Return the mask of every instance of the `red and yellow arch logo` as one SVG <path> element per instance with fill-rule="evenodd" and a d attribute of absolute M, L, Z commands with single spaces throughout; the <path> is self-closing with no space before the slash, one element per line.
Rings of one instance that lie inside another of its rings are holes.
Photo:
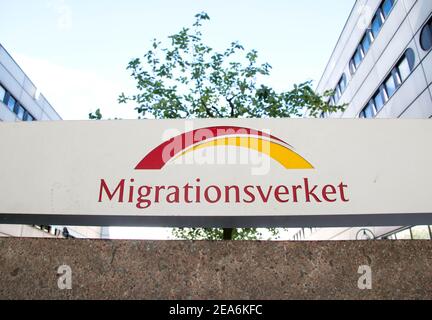
<path fill-rule="evenodd" d="M 138 164 L 135 168 L 137 170 L 160 170 L 169 162 L 192 152 L 206 148 L 222 146 L 231 146 L 245 148 L 259 152 L 268 156 L 278 162 L 286 169 L 313 169 L 314 167 L 305 159 L 293 150 L 291 146 L 283 140 L 264 132 L 248 128 L 231 126 L 213 126 L 199 129 L 187 132 L 172 138 L 162 143 L 146 155 Z"/>

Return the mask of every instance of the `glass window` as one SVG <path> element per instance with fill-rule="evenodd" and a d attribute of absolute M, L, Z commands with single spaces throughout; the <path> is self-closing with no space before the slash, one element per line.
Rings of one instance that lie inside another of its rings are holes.
<path fill-rule="evenodd" d="M 392 73 L 385 83 L 385 86 L 388 98 L 389 98 L 393 95 L 397 88 L 397 86 L 394 77 Z"/>
<path fill-rule="evenodd" d="M 0 102 L 3 102 L 5 97 L 6 93 L 5 89 L 0 85 Z"/>
<path fill-rule="evenodd" d="M 408 48 L 405 52 L 405 57 L 407 58 L 409 66 L 411 71 L 414 69 L 415 61 L 415 55 L 414 51 L 410 48 Z"/>
<path fill-rule="evenodd" d="M 394 0 L 385 0 L 382 6 L 382 10 L 384 18 L 386 19 L 389 15 L 394 5 Z"/>
<path fill-rule="evenodd" d="M 370 31 L 368 30 L 364 36 L 361 43 L 362 43 L 362 46 L 364 54 L 366 54 L 368 51 L 370 47 L 371 43 Z"/>
<path fill-rule="evenodd" d="M 351 59 L 350 62 L 350 71 L 352 75 L 356 72 L 356 68 L 355 64 L 354 59 Z"/>
<path fill-rule="evenodd" d="M 366 118 L 373 118 L 375 115 L 375 109 L 374 104 L 371 100 L 366 107 L 365 107 L 363 111 L 365 119 Z"/>
<path fill-rule="evenodd" d="M 430 239 L 430 235 L 428 226 L 416 226 L 411 228 L 413 239 Z"/>
<path fill-rule="evenodd" d="M 421 32 L 420 39 L 420 41 L 422 49 L 426 51 L 431 49 L 432 47 L 432 19 L 430 19 L 426 25 L 424 27 Z"/>
<path fill-rule="evenodd" d="M 411 236 L 411 232 L 409 228 L 407 229 L 406 229 L 397 233 L 396 236 L 398 240 L 403 240 L 412 239 Z"/>
<path fill-rule="evenodd" d="M 397 240 L 397 238 L 395 234 L 393 234 L 389 236 L 388 239 L 391 240 Z"/>
<path fill-rule="evenodd" d="M 24 121 L 33 121 L 34 119 L 34 117 L 29 113 L 27 112 L 29 111 L 26 111 L 23 118 Z"/>
<path fill-rule="evenodd" d="M 347 75 L 343 74 L 341 79 L 339 83 L 339 87 L 341 92 L 341 94 L 345 91 L 347 82 L 346 77 L 346 76 Z"/>
<path fill-rule="evenodd" d="M 403 82 L 407 79 L 410 74 L 412 70 L 412 69 L 408 60 L 407 56 L 405 56 L 399 63 L 397 67 L 401 80 L 401 82 Z"/>
<path fill-rule="evenodd" d="M 365 110 L 362 110 L 359 115 L 359 118 L 366 118 L 364 111 Z"/>
<path fill-rule="evenodd" d="M 14 111 L 19 119 L 22 120 L 24 116 L 25 110 L 18 102 L 15 107 Z"/>
<path fill-rule="evenodd" d="M 385 103 L 385 100 L 383 90 L 380 89 L 376 94 L 373 99 L 374 100 L 374 104 L 376 108 L 376 112 L 378 113 L 383 107 Z"/>
<path fill-rule="evenodd" d="M 380 10 L 378 10 L 372 21 L 371 28 L 372 33 L 374 38 L 376 38 L 381 28 L 383 23 Z"/>
<path fill-rule="evenodd" d="M 335 90 L 334 96 L 333 96 L 335 104 L 336 103 L 339 101 L 339 100 L 341 96 L 341 93 L 338 85 Z"/>
<path fill-rule="evenodd" d="M 363 58 L 362 54 L 361 49 L 359 46 L 358 49 L 357 49 L 353 59 L 354 59 L 354 61 L 356 69 L 358 68 Z"/>
<path fill-rule="evenodd" d="M 7 100 L 7 105 L 9 109 L 13 112 L 15 107 L 16 101 L 11 95 L 7 95 L 9 96 Z"/>

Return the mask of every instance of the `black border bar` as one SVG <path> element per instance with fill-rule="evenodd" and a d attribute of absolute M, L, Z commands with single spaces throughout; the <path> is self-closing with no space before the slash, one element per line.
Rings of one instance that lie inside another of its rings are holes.
<path fill-rule="evenodd" d="M 342 227 L 379 226 L 432 225 L 432 213 L 399 213 L 397 214 L 351 214 L 331 215 L 275 216 L 186 216 L 141 216 L 119 215 L 79 215 L 57 214 L 0 214 L 0 224 L 21 224 L 54 225 L 93 226 L 126 226 L 161 227 L 211 227 L 215 228 L 246 227 Z"/>

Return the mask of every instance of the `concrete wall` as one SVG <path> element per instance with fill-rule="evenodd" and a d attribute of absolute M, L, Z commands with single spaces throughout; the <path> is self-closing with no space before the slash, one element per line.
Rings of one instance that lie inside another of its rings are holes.
<path fill-rule="evenodd" d="M 432 241 L 368 241 L 346 242 L 241 242 L 125 241 L 0 238 L 0 299 L 106 299 L 302 299 L 377 299 L 432 299 Z M 72 290 L 59 290 L 57 268 L 65 264 L 71 267 L 72 275 Z M 369 265 L 372 271 L 372 290 L 359 290 L 358 285 L 359 275 L 358 270 L 360 265 Z"/>

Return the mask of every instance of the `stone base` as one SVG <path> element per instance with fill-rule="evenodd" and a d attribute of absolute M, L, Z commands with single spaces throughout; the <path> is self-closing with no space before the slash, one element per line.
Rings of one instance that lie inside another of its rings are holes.
<path fill-rule="evenodd" d="M 381 241 L 337 242 L 250 242 L 124 241 L 0 238 L 0 299 L 7 299 L 432 299 L 432 241 Z M 359 289 L 359 266 L 370 266 L 372 273 L 372 289 Z M 59 277 L 61 287 L 67 287 L 66 274 L 60 276 L 56 273 L 61 265 L 68 265 L 72 273 L 72 290 L 58 288 Z"/>

